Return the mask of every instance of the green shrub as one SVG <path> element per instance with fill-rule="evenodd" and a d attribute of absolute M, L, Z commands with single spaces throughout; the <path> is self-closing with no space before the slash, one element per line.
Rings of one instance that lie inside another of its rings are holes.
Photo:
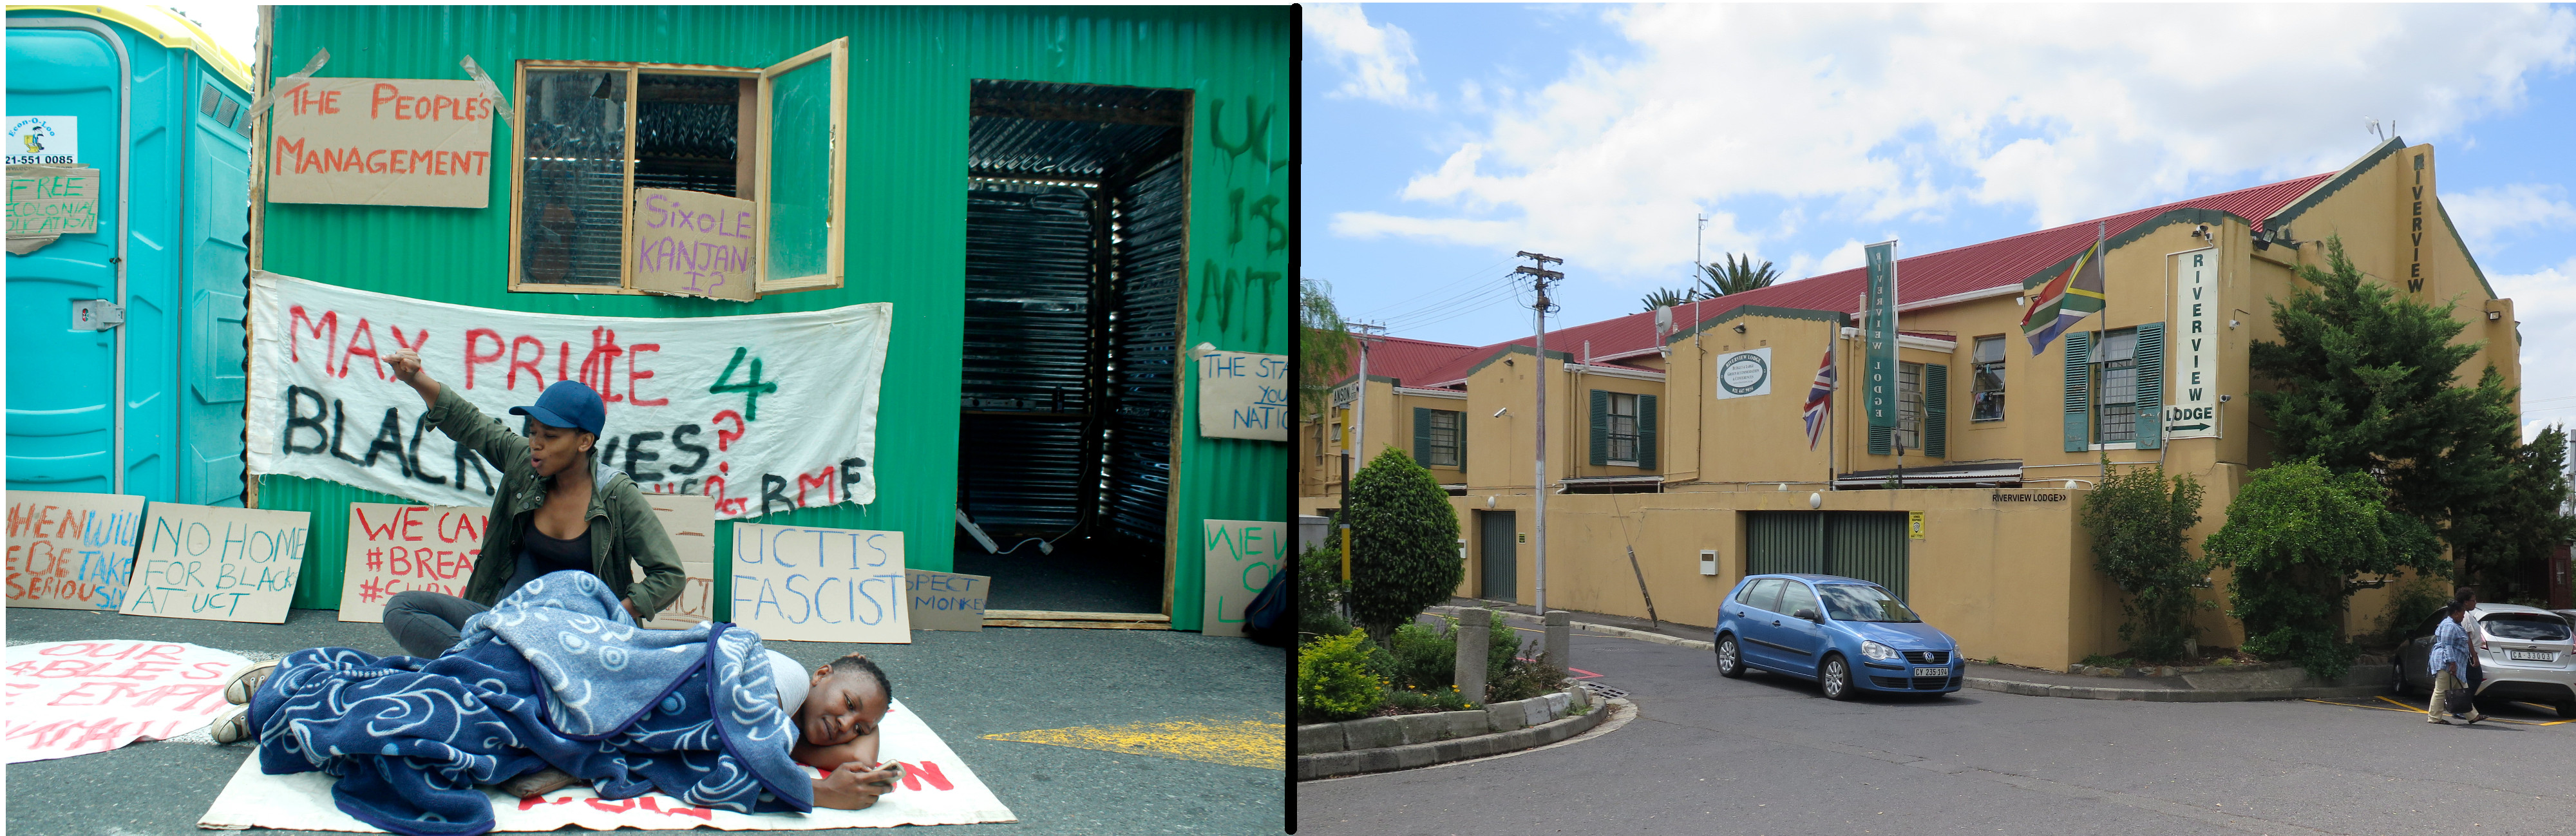
<path fill-rule="evenodd" d="M 2347 671 L 2356 651 L 2341 635 L 2342 616 L 2352 592 L 2389 583 L 2403 569 L 2447 575 L 2449 566 L 2432 531 L 2422 521 L 2390 509 L 2388 490 L 2366 473 L 2334 473 L 2312 460 L 2298 460 L 2255 471 L 2227 509 L 2227 523 L 2203 544 L 2215 563 L 2235 569 L 2230 588 L 2231 616 L 2242 620 L 2248 636 L 2241 650 L 2263 659 L 2290 659 L 2321 679 L 2336 679 Z"/>
<path fill-rule="evenodd" d="M 2384 613 L 2377 619 L 2376 626 L 2382 641 L 2393 643 L 2402 638 L 2404 631 L 2427 620 L 2450 605 L 2453 589 L 2441 579 L 2429 576 L 2419 576 L 2413 580 L 2393 587 Z"/>
<path fill-rule="evenodd" d="M 1353 620 L 1380 642 L 1427 607 L 1447 601 L 1463 577 L 1463 562 L 1456 545 L 1459 530 L 1457 514 L 1436 479 L 1408 455 L 1391 447 L 1353 477 L 1341 520 L 1351 526 L 1352 580 L 1346 594 Z"/>
<path fill-rule="evenodd" d="M 1341 580 L 1338 542 L 1331 545 L 1310 548 L 1298 557 L 1298 582 L 1299 632 L 1318 636 L 1339 635 L 1350 631 L 1352 626 L 1339 610 L 1346 586 Z"/>
<path fill-rule="evenodd" d="M 1517 657 L 1522 646 L 1521 634 L 1512 627 L 1510 622 L 1500 611 L 1490 612 L 1487 663 L 1487 677 L 1489 682 L 1505 670 Z"/>
<path fill-rule="evenodd" d="M 1407 688 L 1390 688 L 1386 693 L 1386 706 L 1410 712 L 1467 710 L 1473 708 L 1454 685 L 1428 690 L 1418 690 Z"/>
<path fill-rule="evenodd" d="M 2166 477 L 2160 466 L 2112 474 L 2085 498 L 2081 513 L 2082 523 L 2091 534 L 2096 567 L 2123 593 L 2125 619 L 2118 633 L 2133 654 L 2152 661 L 2182 660 L 2195 633 L 2194 616 L 2199 609 L 2215 606 L 2199 600 L 2193 592 L 2206 576 L 2209 562 L 2192 557 L 2185 533 L 2197 523 L 2203 488 L 2189 476 Z"/>
<path fill-rule="evenodd" d="M 1523 699 L 1564 690 L 1567 686 L 1567 681 L 1561 669 L 1556 666 L 1551 656 L 1542 652 L 1536 659 L 1525 661 L 1513 657 L 1498 673 L 1489 673 L 1486 703 L 1501 702 Z"/>
<path fill-rule="evenodd" d="M 2120 668 L 2134 667 L 2137 663 L 2135 659 L 2109 656 L 2102 654 L 2091 654 L 2084 658 L 2080 664 L 2089 667 Z"/>
<path fill-rule="evenodd" d="M 1454 633 L 1417 622 L 1408 622 L 1398 627 L 1391 635 L 1387 646 L 1394 666 L 1386 672 L 1391 689 L 1432 693 L 1449 691 L 1455 683 L 1457 643 Z"/>
<path fill-rule="evenodd" d="M 1366 715 L 1380 706 L 1385 698 L 1382 682 L 1373 670 L 1367 649 L 1371 645 L 1364 634 L 1354 631 L 1343 635 L 1323 637 L 1299 646 L 1297 662 L 1297 691 L 1299 720 L 1309 722 L 1351 719 Z"/>

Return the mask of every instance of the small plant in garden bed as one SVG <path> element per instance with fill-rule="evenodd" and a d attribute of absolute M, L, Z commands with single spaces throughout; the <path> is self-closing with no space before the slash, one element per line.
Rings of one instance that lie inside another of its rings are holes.
<path fill-rule="evenodd" d="M 2124 657 L 2113 657 L 2101 654 L 2091 654 L 2084 658 L 2081 664 L 2087 667 L 2116 668 L 2127 668 L 2137 666 L 2137 660 Z"/>

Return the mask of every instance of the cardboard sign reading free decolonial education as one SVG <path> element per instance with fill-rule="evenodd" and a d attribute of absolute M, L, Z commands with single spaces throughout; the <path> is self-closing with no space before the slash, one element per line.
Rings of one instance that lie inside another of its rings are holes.
<path fill-rule="evenodd" d="M 271 202 L 435 206 L 485 209 L 489 204 L 494 102 L 479 82 L 455 80 L 346 78 L 308 78 L 281 92 L 275 106 L 268 161 L 268 197 Z"/>

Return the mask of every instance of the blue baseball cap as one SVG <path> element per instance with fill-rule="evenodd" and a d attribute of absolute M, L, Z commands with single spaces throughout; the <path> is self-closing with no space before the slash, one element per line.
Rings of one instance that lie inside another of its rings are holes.
<path fill-rule="evenodd" d="M 534 405 L 510 408 L 510 414 L 527 416 L 552 427 L 579 430 L 600 436 L 604 427 L 604 402 L 593 389 L 577 381 L 563 380 L 546 387 Z"/>

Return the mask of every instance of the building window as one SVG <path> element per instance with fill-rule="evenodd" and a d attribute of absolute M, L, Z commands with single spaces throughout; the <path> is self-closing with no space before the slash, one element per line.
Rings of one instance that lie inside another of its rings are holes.
<path fill-rule="evenodd" d="M 1333 445 L 1340 446 L 1343 442 L 1343 424 L 1339 421 L 1333 421 L 1330 427 L 1330 441 Z"/>
<path fill-rule="evenodd" d="M 1608 396 L 1608 420 L 1606 437 L 1608 446 L 1607 463 L 1613 465 L 1638 466 L 1638 395 L 1611 392 Z"/>
<path fill-rule="evenodd" d="M 2093 358 L 2096 397 L 2098 405 L 2096 439 L 2099 444 L 2134 443 L 2137 426 L 2137 406 L 2136 329 L 2130 328 L 2106 332 Z"/>
<path fill-rule="evenodd" d="M 1428 422 L 1425 456 L 1430 466 L 1453 467 L 1462 467 L 1462 443 L 1463 413 L 1454 411 L 1428 410 L 1427 414 Z"/>
<path fill-rule="evenodd" d="M 513 149 L 510 291 L 637 294 L 638 259 L 658 259 L 661 273 L 724 274 L 763 293 L 840 287 L 843 236 L 837 216 L 843 200 L 847 41 L 842 38 L 765 69 L 594 62 L 522 61 L 517 65 L 521 115 Z M 640 189 L 675 189 L 749 200 L 750 223 L 733 222 L 743 243 L 739 254 L 701 261 L 708 248 L 692 247 L 653 254 L 648 229 L 657 217 L 637 200 Z"/>
<path fill-rule="evenodd" d="M 2004 419 L 2006 345 L 2002 336 L 1977 338 L 1974 343 L 1972 358 L 1972 422 L 1999 421 Z"/>
<path fill-rule="evenodd" d="M 1894 434 L 1896 446 L 1903 449 L 1920 450 L 1922 418 L 1924 409 L 1924 398 L 1922 382 L 1923 365 L 1918 363 L 1900 363 L 1898 387 L 1898 425 Z"/>

